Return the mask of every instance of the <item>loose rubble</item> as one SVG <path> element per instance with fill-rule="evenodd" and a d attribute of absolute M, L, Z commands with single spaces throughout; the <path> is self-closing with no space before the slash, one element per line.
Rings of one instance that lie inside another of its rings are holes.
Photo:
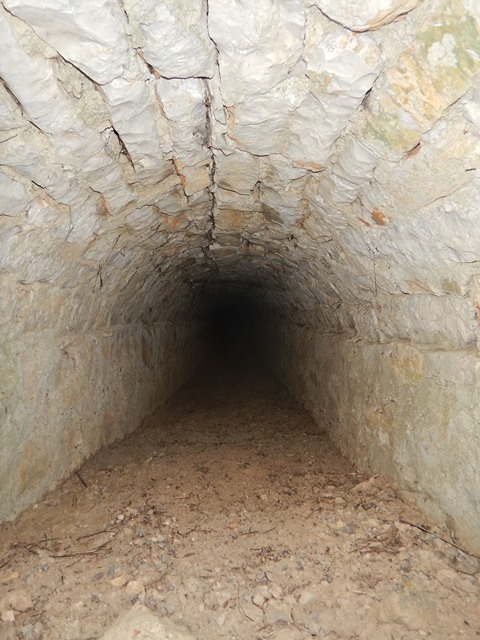
<path fill-rule="evenodd" d="M 223 387 L 201 378 L 196 384 L 181 391 L 167 411 L 150 420 L 141 431 L 99 453 L 55 491 L 11 523 L 0 526 L 0 637 L 4 640 L 72 640 L 100 638 L 117 617 L 140 604 L 194 638 L 304 640 L 308 638 L 391 640 L 479 638 L 480 632 L 480 560 L 461 551 L 408 501 L 403 501 L 385 478 L 361 476 L 337 451 L 304 411 L 273 382 L 252 377 L 249 383 L 223 377 Z"/>

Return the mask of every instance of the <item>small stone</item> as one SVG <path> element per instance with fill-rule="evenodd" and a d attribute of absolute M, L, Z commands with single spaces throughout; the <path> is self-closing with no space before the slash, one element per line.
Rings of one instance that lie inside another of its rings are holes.
<path fill-rule="evenodd" d="M 310 633 L 312 636 L 316 636 L 319 634 L 321 627 L 318 621 L 312 616 L 307 619 L 304 622 L 307 629 Z"/>
<path fill-rule="evenodd" d="M 27 611 L 33 607 L 32 599 L 29 593 L 24 590 L 20 589 L 9 594 L 8 599 L 10 606 L 15 610 L 21 612 Z"/>
<path fill-rule="evenodd" d="M 275 624 L 278 622 L 282 622 L 291 623 L 292 621 L 291 610 L 280 606 L 275 606 L 269 605 L 266 610 L 265 615 L 265 623 L 270 626 Z"/>
<path fill-rule="evenodd" d="M 6 572 L 0 576 L 0 582 L 4 583 L 5 584 L 14 580 L 18 578 L 20 576 L 19 575 L 18 571 L 9 571 L 7 572 Z"/>
<path fill-rule="evenodd" d="M 442 569 L 437 572 L 436 577 L 439 582 L 447 589 L 456 589 L 457 576 L 456 572 L 450 569 Z"/>
<path fill-rule="evenodd" d="M 453 564 L 456 570 L 462 573 L 469 575 L 473 575 L 480 571 L 480 561 L 476 558 L 467 556 L 463 554 L 459 554 L 459 555 L 453 558 Z"/>
<path fill-rule="evenodd" d="M 123 574 L 119 576 L 115 578 L 114 578 L 110 581 L 113 586 L 120 588 L 124 586 L 127 582 L 128 578 L 124 575 Z"/>
<path fill-rule="evenodd" d="M 155 614 L 146 607 L 137 603 L 135 606 L 118 618 L 116 622 L 101 636 L 100 640 L 130 640 L 134 638 L 168 638 L 172 640 L 193 640 L 193 636 L 190 635 L 186 629 L 177 626 Z"/>
<path fill-rule="evenodd" d="M 135 580 L 133 580 L 129 582 L 128 583 L 125 590 L 128 596 L 138 596 L 143 593 L 145 592 L 145 588 L 142 582 Z"/>
<path fill-rule="evenodd" d="M 259 586 L 252 597 L 252 603 L 258 607 L 262 607 L 267 600 L 270 596 L 270 590 L 265 586 Z"/>
<path fill-rule="evenodd" d="M 277 599 L 277 600 L 282 598 L 283 596 L 283 591 L 280 585 L 276 584 L 272 584 L 271 586 L 270 584 L 270 593 L 273 598 Z"/>
<path fill-rule="evenodd" d="M 168 595 L 164 602 L 165 612 L 166 610 L 167 615 L 172 615 L 176 612 L 177 608 L 177 601 L 178 603 L 177 597 L 173 594 L 169 594 L 171 595 Z"/>
<path fill-rule="evenodd" d="M 215 618 L 215 620 L 218 626 L 223 626 L 225 623 L 227 615 L 226 612 L 223 612 Z"/>
<path fill-rule="evenodd" d="M 7 609 L 1 612 L 1 620 L 6 623 L 11 623 L 15 622 L 15 616 L 14 611 L 10 609 Z"/>
<path fill-rule="evenodd" d="M 187 591 L 191 593 L 197 593 L 199 589 L 201 586 L 201 584 L 199 580 L 193 577 L 189 577 L 185 579 L 184 584 Z"/>
<path fill-rule="evenodd" d="M 227 591 L 219 591 L 215 593 L 215 598 L 216 602 L 220 608 L 222 608 L 226 607 L 231 599 L 231 594 Z"/>
<path fill-rule="evenodd" d="M 242 609 L 246 617 L 252 621 L 257 623 L 262 621 L 263 617 L 263 610 L 251 602 L 242 603 Z"/>
<path fill-rule="evenodd" d="M 314 602 L 318 599 L 318 595 L 310 591 L 306 590 L 302 592 L 298 601 L 301 606 L 306 606 Z"/>

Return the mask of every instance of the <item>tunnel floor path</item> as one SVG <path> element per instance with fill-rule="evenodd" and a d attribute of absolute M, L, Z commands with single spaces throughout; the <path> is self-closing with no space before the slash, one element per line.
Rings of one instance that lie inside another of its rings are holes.
<path fill-rule="evenodd" d="M 304 411 L 272 380 L 254 375 L 237 378 L 219 370 L 215 376 L 202 372 L 163 410 L 129 438 L 103 450 L 42 501 L 12 523 L 0 526 L 0 637 L 4 639 L 87 640 L 99 638 L 116 617 L 137 601 L 189 630 L 195 638 L 303 640 L 307 638 L 390 640 L 429 638 L 441 640 L 480 637 L 480 562 L 439 538 L 445 534 L 432 527 L 413 505 L 402 501 L 385 478 L 362 476 L 342 457 Z"/>

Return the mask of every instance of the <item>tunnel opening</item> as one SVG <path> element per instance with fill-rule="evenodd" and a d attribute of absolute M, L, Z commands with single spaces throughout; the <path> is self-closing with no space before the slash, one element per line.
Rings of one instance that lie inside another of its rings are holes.
<path fill-rule="evenodd" d="M 227 282 L 210 281 L 208 287 L 204 288 L 201 294 L 204 306 L 202 339 L 204 343 L 205 362 L 204 367 L 223 372 L 222 375 L 241 377 L 265 370 L 267 366 L 264 343 L 269 331 L 269 322 L 266 314 L 265 303 L 260 300 L 265 286 L 258 282 L 244 282 L 238 280 Z"/>

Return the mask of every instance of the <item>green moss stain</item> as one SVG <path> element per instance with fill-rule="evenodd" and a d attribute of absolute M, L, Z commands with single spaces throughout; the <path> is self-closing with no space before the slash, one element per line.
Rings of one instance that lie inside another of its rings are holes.
<path fill-rule="evenodd" d="M 461 0 L 446 0 L 432 13 L 431 20 L 419 33 L 415 45 L 404 53 L 395 66 L 388 70 L 371 97 L 369 113 L 362 133 L 367 141 L 375 145 L 385 146 L 397 152 L 405 152 L 414 146 L 420 139 L 424 131 L 428 130 L 439 119 L 446 108 L 461 97 L 468 87 L 472 77 L 480 68 L 480 28 L 474 17 L 467 12 Z M 442 50 L 446 50 L 446 57 L 442 60 Z"/>

